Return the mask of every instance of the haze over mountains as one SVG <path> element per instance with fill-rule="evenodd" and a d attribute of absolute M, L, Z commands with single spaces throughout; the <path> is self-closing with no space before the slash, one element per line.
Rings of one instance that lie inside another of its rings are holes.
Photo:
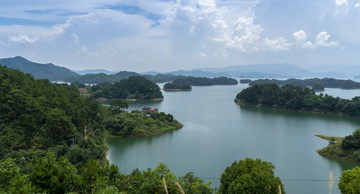
<path fill-rule="evenodd" d="M 265 64 L 243 65 L 232 66 L 220 68 L 198 68 L 190 70 L 180 70 L 160 74 L 166 74 L 201 77 L 219 77 L 221 76 L 243 78 L 302 78 L 325 77 L 348 79 L 356 78 L 360 77 L 360 65 L 347 65 L 343 66 L 335 65 L 326 65 L 314 67 L 310 70 L 297 65 L 282 63 L 284 64 Z M 125 77 L 114 71 L 110 71 L 103 69 L 98 69 L 77 71 L 73 71 L 64 67 L 57 66 L 51 63 L 43 64 L 32 62 L 22 57 L 18 56 L 13 58 L 6 58 L 0 59 L 0 64 L 6 66 L 16 69 L 18 69 L 26 73 L 31 73 L 36 79 L 48 79 L 52 81 L 58 81 L 75 80 L 79 77 L 89 77 L 90 80 L 93 77 L 103 77 L 104 81 L 115 80 L 113 77 Z M 132 72 L 126 72 L 124 69 L 122 74 L 126 73 L 126 77 L 129 75 L 139 75 L 138 73 Z M 160 72 L 147 72 L 142 75 L 155 75 Z"/>
<path fill-rule="evenodd" d="M 48 79 L 51 81 L 61 81 L 65 80 L 65 78 L 69 77 L 78 76 L 78 74 L 64 67 L 57 66 L 51 63 L 43 64 L 32 62 L 22 57 L 18 56 L 11 58 L 6 58 L 0 59 L 0 64 L 14 69 L 17 69 L 25 73 L 29 73 L 33 75 L 35 79 Z"/>

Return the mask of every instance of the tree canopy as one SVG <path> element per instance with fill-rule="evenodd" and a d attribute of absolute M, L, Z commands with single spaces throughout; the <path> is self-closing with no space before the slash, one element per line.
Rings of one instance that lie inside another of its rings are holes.
<path fill-rule="evenodd" d="M 221 177 L 220 193 L 226 194 L 229 193 L 271 193 L 275 194 L 280 193 L 278 189 L 281 189 L 281 193 L 285 193 L 283 185 L 280 180 L 280 178 L 275 176 L 274 171 L 275 166 L 269 162 L 262 161 L 259 159 L 255 159 L 247 158 L 244 160 L 235 161 L 232 165 L 226 168 Z"/>
<path fill-rule="evenodd" d="M 313 89 L 306 88 L 302 88 L 298 86 L 290 85 L 279 86 L 276 84 L 260 84 L 258 85 L 254 85 L 243 90 L 237 94 L 235 101 L 237 103 L 242 104 L 259 105 L 272 107 L 277 108 L 282 108 L 295 110 L 299 110 L 328 113 L 327 112 L 347 115 L 354 116 L 360 116 L 360 97 L 354 97 L 352 100 L 337 98 L 324 94 L 316 95 Z"/>
<path fill-rule="evenodd" d="M 338 186 L 342 194 L 343 193 L 359 193 L 360 189 L 360 167 L 358 166 L 357 166 L 354 168 L 349 170 L 343 171 L 339 181 Z"/>

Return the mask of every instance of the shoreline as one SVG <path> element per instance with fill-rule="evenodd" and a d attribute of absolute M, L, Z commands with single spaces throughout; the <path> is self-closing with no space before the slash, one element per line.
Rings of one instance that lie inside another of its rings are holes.
<path fill-rule="evenodd" d="M 235 98 L 234 103 L 235 103 L 240 106 L 244 106 L 260 108 L 265 108 L 277 110 L 283 110 L 297 112 L 307 113 L 318 114 L 330 115 L 346 117 L 352 118 L 356 118 L 359 116 L 353 116 L 345 114 L 332 112 L 326 112 L 314 110 L 307 110 L 301 109 L 297 110 L 285 108 L 284 107 L 272 106 L 268 106 L 260 104 L 248 104 L 241 102 L 236 99 Z"/>
<path fill-rule="evenodd" d="M 177 92 L 184 91 L 192 91 L 192 89 L 163 89 L 161 90 L 166 91 Z"/>
<path fill-rule="evenodd" d="M 319 155 L 326 158 L 349 163 L 356 165 L 360 165 L 360 161 L 350 158 L 348 157 L 353 155 L 353 152 L 356 150 L 345 150 L 342 148 L 341 147 L 341 141 L 345 138 L 341 137 L 333 137 L 335 138 L 335 142 L 333 145 L 329 145 L 321 149 L 315 151 L 319 154 Z M 315 136 L 321 139 L 329 141 L 331 137 L 322 135 L 315 134 Z M 341 153 L 336 153 L 333 148 L 335 148 L 335 150 L 341 150 Z M 346 155 L 342 156 L 343 154 L 347 154 L 345 153 L 351 153 L 351 155 Z"/>

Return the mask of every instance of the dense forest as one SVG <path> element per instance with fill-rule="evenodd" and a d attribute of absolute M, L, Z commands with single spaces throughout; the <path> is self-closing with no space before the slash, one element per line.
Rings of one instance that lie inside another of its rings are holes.
<path fill-rule="evenodd" d="M 118 98 L 123 99 L 149 100 L 159 99 L 163 99 L 163 96 L 158 85 L 149 80 L 145 79 L 144 77 L 138 76 L 133 76 L 126 79 L 123 79 L 113 84 L 106 82 L 101 83 L 91 86 L 90 91 L 91 95 L 95 98 L 118 99 Z"/>
<path fill-rule="evenodd" d="M 333 113 L 346 115 L 353 116 L 360 116 L 360 97 L 355 97 L 351 100 L 332 97 L 332 96 L 322 94 L 318 95 L 315 94 L 314 90 L 307 88 L 302 88 L 298 86 L 290 85 L 279 86 L 276 84 L 265 84 L 261 85 L 254 85 L 243 90 L 236 96 L 235 102 L 241 105 L 252 105 L 263 106 L 286 109 L 306 111 L 328 113 Z"/>
<path fill-rule="evenodd" d="M 49 151 L 53 152 L 57 156 L 64 156 L 75 165 L 84 165 L 88 159 L 93 158 L 93 159 L 104 160 L 106 147 L 103 137 L 104 129 L 102 119 L 100 115 L 101 107 L 97 102 L 90 99 L 81 97 L 77 88 L 72 86 L 53 84 L 46 80 L 36 80 L 30 75 L 0 65 L 0 159 L 11 158 L 16 158 L 22 169 L 26 169 L 32 158 L 42 156 Z M 84 133 L 87 128 L 87 134 Z"/>
<path fill-rule="evenodd" d="M 248 79 L 244 79 L 240 80 L 240 83 L 249 83 L 250 86 L 258 84 L 270 84 L 275 83 L 282 86 L 283 85 L 288 85 L 286 84 L 298 86 L 303 88 L 307 87 L 311 87 L 316 90 L 322 90 L 325 88 L 323 87 L 330 88 L 352 89 L 359 89 L 360 87 L 360 83 L 350 80 L 342 80 L 330 78 L 325 78 L 321 79 L 317 78 L 312 78 L 310 79 L 303 79 L 305 80 L 297 79 L 278 80 L 276 79 L 261 79 L 252 81 Z"/>
<path fill-rule="evenodd" d="M 175 79 L 173 82 L 169 82 L 165 84 L 164 85 L 164 90 L 168 90 L 177 91 L 175 90 L 184 91 L 188 91 L 192 89 L 190 82 L 187 79 L 183 78 L 177 78 L 179 79 Z"/>

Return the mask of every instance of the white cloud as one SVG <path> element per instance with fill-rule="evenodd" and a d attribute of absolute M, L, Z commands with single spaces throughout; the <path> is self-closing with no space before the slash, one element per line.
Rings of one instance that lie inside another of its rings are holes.
<path fill-rule="evenodd" d="M 354 8 L 359 8 L 360 7 L 360 3 L 356 3 L 354 6 Z"/>
<path fill-rule="evenodd" d="M 38 41 L 40 39 L 38 38 L 31 38 L 26 35 L 25 35 L 21 34 L 23 35 L 13 36 L 9 37 L 9 41 L 17 43 L 34 43 Z"/>
<path fill-rule="evenodd" d="M 324 31 L 322 32 L 321 32 L 316 36 L 315 45 L 317 46 L 330 47 L 334 47 L 338 45 L 338 41 L 327 41 L 330 39 L 331 35 Z"/>
<path fill-rule="evenodd" d="M 208 57 L 208 55 L 204 53 L 203 53 L 198 54 L 202 57 Z"/>
<path fill-rule="evenodd" d="M 73 33 L 70 35 L 73 40 L 73 41 L 76 45 L 80 45 L 80 41 L 78 35 L 75 33 Z"/>
<path fill-rule="evenodd" d="M 302 46 L 302 48 L 305 48 L 314 49 L 317 47 L 310 41 L 306 41 Z"/>
<path fill-rule="evenodd" d="M 291 44 L 286 41 L 283 37 L 278 37 L 280 38 L 272 39 L 265 39 L 263 44 L 266 49 L 273 51 L 285 51 L 290 49 Z"/>
<path fill-rule="evenodd" d="M 260 24 L 253 24 L 253 18 L 245 17 L 239 17 L 230 28 L 224 21 L 218 20 L 214 23 L 213 22 L 213 27 L 218 30 L 219 36 L 214 39 L 216 41 L 225 43 L 225 47 L 228 48 L 238 49 L 244 52 L 246 52 L 250 50 L 254 50 L 256 46 L 256 42 L 260 39 L 261 34 L 264 29 L 262 28 Z"/>
<path fill-rule="evenodd" d="M 348 1 L 346 0 L 335 0 L 336 5 L 340 6 L 344 4 L 344 5 L 348 5 Z"/>
<path fill-rule="evenodd" d="M 293 35 L 294 39 L 298 42 L 304 42 L 307 38 L 308 36 L 305 31 L 301 30 L 298 31 L 293 33 Z"/>

